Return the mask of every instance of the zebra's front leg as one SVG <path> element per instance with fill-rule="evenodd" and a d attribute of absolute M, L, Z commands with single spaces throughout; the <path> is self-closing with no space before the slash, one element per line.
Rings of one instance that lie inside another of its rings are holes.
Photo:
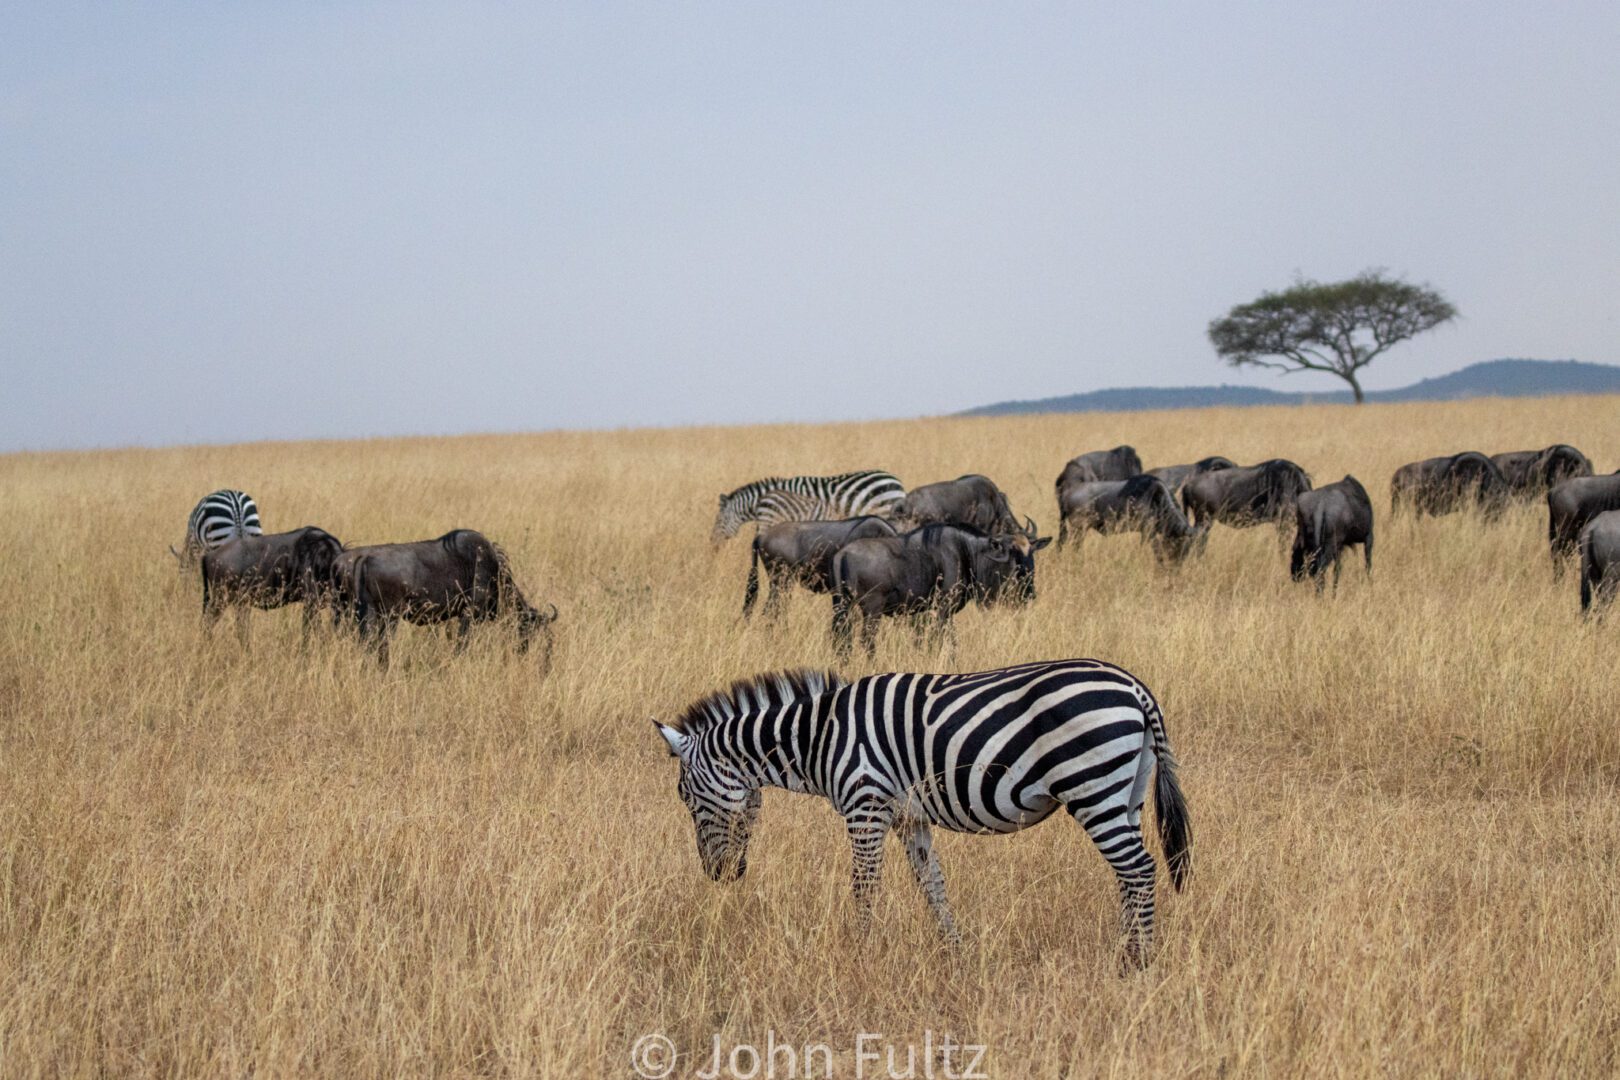
<path fill-rule="evenodd" d="M 932 911 L 939 923 L 942 934 L 951 945 L 960 945 L 962 940 L 948 903 L 941 868 L 931 845 L 931 831 L 926 824 L 907 820 L 897 826 L 898 835 L 904 846 L 916 879 Z"/>
<path fill-rule="evenodd" d="M 892 822 L 892 814 L 880 806 L 864 805 L 846 815 L 846 827 L 852 847 L 852 885 L 856 906 L 857 929 L 863 934 L 867 932 L 871 923 L 873 901 L 880 882 L 884 841 Z"/>

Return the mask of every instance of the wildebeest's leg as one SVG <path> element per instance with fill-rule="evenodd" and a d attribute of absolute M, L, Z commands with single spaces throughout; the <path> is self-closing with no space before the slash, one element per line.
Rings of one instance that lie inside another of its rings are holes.
<path fill-rule="evenodd" d="M 757 597 L 758 587 L 758 567 L 760 556 L 760 537 L 756 534 L 751 545 L 750 567 L 745 586 L 745 595 L 742 607 L 742 615 L 745 620 L 751 616 L 753 606 Z"/>
<path fill-rule="evenodd" d="M 222 603 L 219 589 L 211 587 L 206 566 L 204 566 L 202 576 L 203 602 L 203 629 L 206 634 L 211 634 L 222 612 Z"/>
<path fill-rule="evenodd" d="M 921 649 L 924 644 L 925 635 L 929 637 L 930 645 L 934 643 L 928 618 L 928 614 L 924 611 L 914 611 L 907 616 L 911 626 L 914 649 Z"/>
<path fill-rule="evenodd" d="M 299 651 L 304 652 L 308 651 L 313 625 L 315 621 L 318 609 L 316 604 L 306 600 L 304 606 Z"/>
<path fill-rule="evenodd" d="M 883 622 L 883 611 L 871 609 L 864 604 L 860 604 L 860 648 L 866 649 L 868 657 L 876 656 L 878 652 L 878 623 Z"/>
<path fill-rule="evenodd" d="M 1373 556 L 1373 536 L 1370 531 L 1363 542 L 1364 559 L 1367 578 L 1370 584 L 1372 578 Z"/>
<path fill-rule="evenodd" d="M 863 610 L 862 627 L 862 645 L 869 659 L 875 657 L 875 641 L 878 628 L 882 615 Z"/>
<path fill-rule="evenodd" d="M 856 904 L 857 926 L 863 933 L 870 927 L 873 898 L 880 883 L 884 840 L 892 823 L 893 813 L 887 805 L 874 800 L 867 800 L 845 813 L 846 828 L 852 847 L 852 886 Z"/>
<path fill-rule="evenodd" d="M 250 609 L 248 604 L 240 603 L 236 605 L 236 628 L 239 644 L 244 651 L 248 650 L 250 643 L 249 615 Z"/>
<path fill-rule="evenodd" d="M 378 665 L 383 670 L 387 670 L 390 665 L 390 641 L 397 629 L 399 618 L 392 614 L 381 617 L 376 628 L 376 637 L 375 646 Z"/>
<path fill-rule="evenodd" d="M 462 614 L 456 622 L 447 627 L 447 633 L 453 631 L 455 636 L 454 655 L 460 655 L 466 652 L 472 618 L 470 612 Z"/>
<path fill-rule="evenodd" d="M 1068 538 L 1069 529 L 1067 516 L 1060 517 L 1060 526 L 1058 535 L 1056 539 L 1055 546 L 1057 550 L 1063 549 L 1066 545 Z"/>
<path fill-rule="evenodd" d="M 847 659 L 851 650 L 851 609 L 850 598 L 847 590 L 835 587 L 832 596 L 832 617 L 830 633 L 835 650 L 840 659 Z"/>
<path fill-rule="evenodd" d="M 960 944 L 961 938 L 948 903 L 941 868 L 931 845 L 931 832 L 927 824 L 910 819 L 903 819 L 896 823 L 895 831 L 905 849 L 915 876 L 932 912 L 938 921 L 943 935 L 952 944 Z"/>
<path fill-rule="evenodd" d="M 784 590 L 792 584 L 793 578 L 791 573 L 778 573 L 777 568 L 767 562 L 767 583 L 770 590 L 763 608 L 764 618 L 773 624 L 779 618 Z"/>

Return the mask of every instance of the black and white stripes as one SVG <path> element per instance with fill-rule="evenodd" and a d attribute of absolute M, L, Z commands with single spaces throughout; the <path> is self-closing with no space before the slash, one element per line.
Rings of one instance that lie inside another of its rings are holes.
<path fill-rule="evenodd" d="M 718 543 L 733 537 L 746 522 L 756 521 L 764 525 L 783 521 L 838 520 L 865 515 L 886 516 L 906 493 L 900 481 L 889 472 L 866 470 L 830 476 L 803 476 L 760 479 L 721 496 L 711 539 Z"/>
<path fill-rule="evenodd" d="M 1174 885 L 1180 888 L 1190 868 L 1190 828 L 1160 710 L 1148 689 L 1124 670 L 1096 660 L 1063 660 L 968 674 L 878 674 L 847 683 L 835 675 L 802 671 L 763 676 L 696 702 L 675 725 L 658 727 L 681 764 L 679 790 L 694 818 L 702 864 L 715 880 L 740 877 L 763 785 L 825 796 L 844 818 L 854 854 L 853 884 L 863 921 L 878 880 L 884 836 L 897 832 L 929 903 L 949 938 L 957 936 L 928 831 L 932 825 L 972 833 L 1007 833 L 1040 822 L 1061 806 L 1084 828 L 1118 877 L 1128 958 L 1145 962 L 1153 928 L 1155 863 L 1143 844 L 1139 821 L 1150 777 L 1154 777 L 1159 830 Z"/>
<path fill-rule="evenodd" d="M 243 491 L 223 489 L 205 496 L 196 506 L 189 517 L 186 535 L 182 551 L 175 553 L 184 568 L 194 565 L 206 551 L 212 550 L 237 537 L 262 534 L 258 509 L 253 499 Z"/>

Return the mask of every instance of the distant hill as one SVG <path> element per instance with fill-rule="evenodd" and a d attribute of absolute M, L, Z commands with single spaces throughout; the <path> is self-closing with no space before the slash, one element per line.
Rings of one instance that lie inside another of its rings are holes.
<path fill-rule="evenodd" d="M 1377 402 L 1436 401 L 1488 396 L 1527 397 L 1573 394 L 1620 393 L 1620 366 L 1566 360 L 1560 361 L 1501 359 L 1477 363 L 1447 375 L 1426 379 L 1405 388 L 1367 392 L 1367 400 Z M 998 416 L 1035 413 L 1141 411 L 1224 406 L 1291 405 L 1314 403 L 1348 403 L 1353 400 L 1350 391 L 1286 392 L 1222 384 L 1218 386 L 1116 388 L 1028 401 L 1009 401 L 977 407 L 958 414 L 964 416 Z"/>

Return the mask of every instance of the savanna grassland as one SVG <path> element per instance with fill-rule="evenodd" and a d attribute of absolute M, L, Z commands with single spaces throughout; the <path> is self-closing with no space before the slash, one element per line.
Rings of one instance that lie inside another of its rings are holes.
<path fill-rule="evenodd" d="M 1443 452 L 1579 445 L 1603 472 L 1620 465 L 1620 399 L 1591 398 L 237 446 L 0 457 L 0 1073 L 7 1075 L 628 1076 L 637 1037 L 663 1032 L 681 1052 L 677 1076 L 706 1067 L 713 1044 L 828 1043 L 850 1076 L 858 1034 L 985 1044 L 987 1076 L 1608 1075 L 1620 1046 L 1620 694 L 1620 622 L 1582 624 L 1573 577 L 1553 585 L 1539 503 L 1486 528 L 1470 517 L 1389 522 L 1388 477 L 1402 462 Z M 1354 560 L 1335 598 L 1289 583 L 1275 531 L 1216 528 L 1203 558 L 1179 573 L 1161 571 L 1135 537 L 1091 538 L 1080 550 L 1040 555 L 1037 602 L 1025 611 L 963 612 L 956 655 L 917 651 L 900 626 L 843 670 L 966 670 L 1040 658 L 1094 655 L 1124 665 L 1154 688 L 1166 713 L 1193 819 L 1196 863 L 1188 891 L 1173 895 L 1162 873 L 1157 956 L 1144 974 L 1117 975 L 1115 881 L 1082 832 L 1062 816 L 1011 838 L 935 835 L 965 946 L 943 947 L 903 859 L 892 847 L 870 937 L 854 933 L 843 825 L 822 800 L 769 792 L 744 882 L 721 888 L 702 875 L 666 748 L 649 725 L 731 678 L 785 666 L 829 665 L 827 598 L 795 594 L 778 628 L 739 621 L 748 539 L 708 545 L 716 494 L 762 474 L 885 467 L 911 485 L 982 470 L 1054 533 L 1053 479 L 1071 454 L 1130 441 L 1151 467 L 1221 453 L 1243 462 L 1287 455 L 1325 483 L 1353 471 L 1380 512 L 1372 585 Z M 506 547 L 529 598 L 561 609 L 554 669 L 545 681 L 488 626 L 458 658 L 442 635 L 404 627 L 386 674 L 327 634 L 300 653 L 296 610 L 254 615 L 248 653 L 226 626 L 204 640 L 198 587 L 168 557 L 198 496 L 223 485 L 251 491 L 270 531 L 317 523 L 351 543 L 433 537 L 456 525 L 482 529 Z"/>

